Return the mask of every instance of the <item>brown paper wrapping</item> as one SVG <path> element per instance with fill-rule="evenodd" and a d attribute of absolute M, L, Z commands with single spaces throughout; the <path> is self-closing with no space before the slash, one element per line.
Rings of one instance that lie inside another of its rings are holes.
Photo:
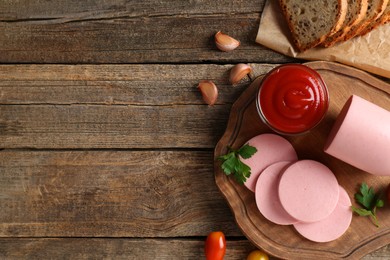
<path fill-rule="evenodd" d="M 322 60 L 338 62 L 364 70 L 385 77 L 390 78 L 390 23 L 386 25 L 381 26 L 362 37 L 356 37 L 346 42 L 340 43 L 328 48 L 318 47 L 302 52 L 297 52 L 293 45 L 287 24 L 278 4 L 278 0 L 268 0 L 265 5 L 260 24 L 256 42 L 285 55 L 306 60 Z"/>

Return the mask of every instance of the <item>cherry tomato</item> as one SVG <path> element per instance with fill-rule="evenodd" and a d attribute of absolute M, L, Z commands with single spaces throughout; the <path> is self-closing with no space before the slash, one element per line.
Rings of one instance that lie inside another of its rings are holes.
<path fill-rule="evenodd" d="M 255 250 L 253 251 L 248 255 L 247 260 L 269 260 L 269 258 L 267 254 L 259 250 Z"/>
<path fill-rule="evenodd" d="M 209 260 L 223 260 L 226 250 L 226 241 L 223 232 L 217 231 L 215 232 L 211 232 L 208 236 L 205 243 L 205 251 L 206 259 Z"/>

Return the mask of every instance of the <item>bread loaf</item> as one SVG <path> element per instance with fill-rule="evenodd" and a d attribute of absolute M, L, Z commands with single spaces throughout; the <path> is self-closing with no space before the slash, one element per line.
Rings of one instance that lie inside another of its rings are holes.
<path fill-rule="evenodd" d="M 368 0 L 348 0 L 348 5 L 346 17 L 344 24 L 340 30 L 334 34 L 329 36 L 322 44 L 324 47 L 328 47 L 332 46 L 341 39 L 350 31 L 352 27 L 360 23 L 364 18 L 366 14 L 368 6 Z"/>
<path fill-rule="evenodd" d="M 359 36 L 363 36 L 369 32 L 373 30 L 379 26 L 388 23 L 390 20 L 390 1 L 389 1 L 385 10 L 381 17 L 372 22 L 363 30 L 359 33 Z"/>
<path fill-rule="evenodd" d="M 337 32 L 343 24 L 347 13 L 347 0 L 331 0 L 327 1 L 319 0 L 313 0 L 305 1 L 301 0 L 297 1 L 291 0 L 278 0 L 286 19 L 290 30 L 292 34 L 294 43 L 300 52 L 314 47 L 321 43 L 330 35 Z"/>
<path fill-rule="evenodd" d="M 362 22 L 352 28 L 351 29 L 341 40 L 346 41 L 356 36 L 361 32 L 372 22 L 379 18 L 384 12 L 389 1 L 390 0 L 370 0 L 368 3 L 368 7 L 366 15 Z"/>

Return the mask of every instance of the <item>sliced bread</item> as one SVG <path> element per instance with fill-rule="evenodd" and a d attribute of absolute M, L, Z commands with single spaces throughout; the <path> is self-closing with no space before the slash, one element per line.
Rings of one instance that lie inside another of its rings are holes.
<path fill-rule="evenodd" d="M 372 0 L 368 2 L 368 7 L 367 12 L 365 17 L 359 24 L 354 26 L 342 39 L 342 41 L 345 41 L 350 39 L 354 37 L 360 33 L 362 31 L 373 21 L 374 21 L 382 15 L 386 7 L 389 0 Z"/>
<path fill-rule="evenodd" d="M 368 0 L 348 0 L 348 5 L 346 17 L 344 24 L 340 30 L 334 34 L 328 36 L 326 40 L 322 43 L 323 46 L 328 47 L 332 46 L 347 33 L 348 33 L 351 28 L 356 25 L 360 23 L 364 18 L 367 11 L 368 4 Z"/>
<path fill-rule="evenodd" d="M 314 47 L 323 42 L 327 36 L 336 32 L 340 29 L 344 22 L 347 11 L 347 0 L 331 0 L 327 1 L 319 0 L 312 0 L 308 1 L 300 0 L 292 1 L 294 0 L 279 0 L 279 3 L 286 19 L 290 30 L 292 34 L 294 43 L 300 52 Z"/>
<path fill-rule="evenodd" d="M 388 23 L 390 20 L 390 1 L 389 1 L 385 10 L 381 17 L 372 22 L 363 30 L 359 33 L 359 36 L 363 36 L 364 35 L 381 25 Z"/>

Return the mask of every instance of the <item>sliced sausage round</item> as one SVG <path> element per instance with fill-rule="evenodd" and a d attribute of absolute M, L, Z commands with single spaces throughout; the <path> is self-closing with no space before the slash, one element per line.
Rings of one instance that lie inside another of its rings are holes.
<path fill-rule="evenodd" d="M 248 141 L 249 145 L 253 146 L 257 148 L 257 152 L 253 156 L 248 159 L 242 159 L 242 163 L 243 162 L 248 165 L 251 169 L 251 175 L 244 184 L 247 188 L 253 192 L 255 192 L 255 188 L 257 180 L 262 171 L 267 167 L 274 163 L 282 161 L 288 161 L 292 162 L 298 160 L 297 155 L 293 147 L 288 140 L 278 135 L 274 134 L 262 134 L 252 138 Z"/>
<path fill-rule="evenodd" d="M 338 203 L 334 211 L 326 218 L 320 221 L 312 223 L 298 223 L 294 224 L 295 229 L 303 236 L 308 239 L 315 242 L 327 242 L 332 241 L 342 236 L 347 230 L 350 225 L 352 218 L 351 202 L 349 197 L 346 191 L 341 187 L 339 187 L 340 190 Z"/>
<path fill-rule="evenodd" d="M 328 167 L 319 162 L 311 160 L 301 160 L 290 165 L 284 172 L 280 179 L 278 191 L 280 201 L 284 209 L 293 217 L 302 222 L 315 222 L 324 219 L 330 215 L 336 207 L 339 197 L 339 186 L 336 177 Z"/>
<path fill-rule="evenodd" d="M 255 195 L 256 203 L 259 210 L 262 215 L 267 219 L 275 224 L 286 225 L 297 223 L 298 221 L 287 213 L 280 203 L 278 192 L 279 179 L 284 170 L 291 162 L 282 161 L 284 162 L 278 162 L 267 167 L 260 175 L 257 181 Z"/>

